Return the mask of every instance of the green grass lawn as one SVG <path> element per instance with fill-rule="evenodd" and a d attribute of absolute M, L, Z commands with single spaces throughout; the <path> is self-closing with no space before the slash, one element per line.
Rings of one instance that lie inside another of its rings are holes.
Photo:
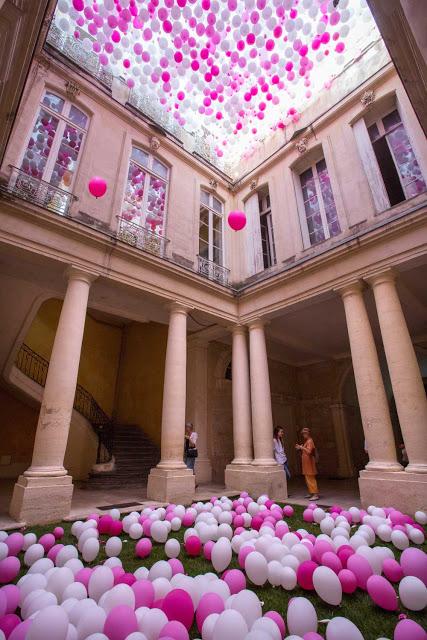
<path fill-rule="evenodd" d="M 293 596 L 306 596 L 313 604 L 316 609 L 319 620 L 340 616 L 348 618 L 358 627 L 366 640 L 376 640 L 381 637 L 392 639 L 394 629 L 398 621 L 399 614 L 403 613 L 423 626 L 427 623 L 425 612 L 412 612 L 403 608 L 395 612 L 386 612 L 375 605 L 368 594 L 358 589 L 353 595 L 344 595 L 340 606 L 332 607 L 323 602 L 314 591 L 308 592 L 298 587 L 292 591 L 286 591 L 280 587 L 267 586 L 259 588 L 248 583 L 248 587 L 255 591 L 263 603 L 263 611 L 276 610 L 286 619 L 287 603 Z M 120 557 L 127 572 L 133 572 L 140 566 L 151 567 L 157 560 L 167 560 L 164 550 L 164 545 L 153 542 L 153 550 L 148 558 L 141 560 L 135 556 L 135 541 L 122 533 L 123 548 Z M 212 564 L 203 558 L 189 558 L 183 548 L 179 556 L 188 575 L 193 576 L 214 571 Z M 303 528 L 317 536 L 320 532 L 320 526 L 306 523 L 302 519 L 303 507 L 294 506 L 294 516 L 286 520 L 291 530 Z M 65 531 L 64 537 L 60 542 L 64 544 L 76 544 L 76 538 L 70 534 L 71 523 L 64 522 L 53 525 L 29 527 L 26 532 L 32 531 L 38 536 L 52 531 L 55 526 L 62 525 Z M 398 560 L 401 553 L 393 545 L 385 543 L 377 539 L 376 545 L 390 547 Z M 92 567 L 107 559 L 102 545 L 96 562 L 87 565 Z M 182 544 L 185 528 L 177 532 L 171 532 L 170 537 L 176 538 Z M 190 634 L 190 638 L 199 638 L 200 634 L 194 624 Z M 234 554 L 229 568 L 240 568 Z M 319 624 L 319 634 L 324 635 L 326 624 Z M 421 548 L 427 553 L 426 542 Z M 101 540 L 106 540 L 109 536 L 101 536 Z M 20 575 L 26 572 L 22 570 Z"/>

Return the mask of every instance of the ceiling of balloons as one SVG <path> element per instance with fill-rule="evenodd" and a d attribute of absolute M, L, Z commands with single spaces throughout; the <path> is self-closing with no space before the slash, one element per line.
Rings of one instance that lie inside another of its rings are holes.
<path fill-rule="evenodd" d="M 125 81 L 132 91 L 147 97 L 178 126 L 208 142 L 213 160 L 220 167 L 236 164 L 274 131 L 298 122 L 301 113 L 320 91 L 326 91 L 345 65 L 379 35 L 365 0 L 58 0 L 54 22 L 61 31 L 79 42 L 85 51 L 96 54 L 100 65 Z"/>

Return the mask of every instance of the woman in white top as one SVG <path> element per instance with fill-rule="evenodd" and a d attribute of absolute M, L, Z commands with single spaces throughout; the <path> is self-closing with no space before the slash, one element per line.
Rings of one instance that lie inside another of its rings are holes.
<path fill-rule="evenodd" d="M 291 476 L 287 461 L 287 456 L 284 449 L 283 439 L 284 435 L 284 430 L 280 427 L 276 427 L 274 430 L 273 440 L 273 444 L 274 456 L 277 463 L 283 466 L 287 477 L 290 480 Z"/>
<path fill-rule="evenodd" d="M 197 432 L 193 428 L 193 424 L 189 422 L 185 426 L 184 456 L 185 463 L 188 468 L 194 471 L 195 462 L 198 455 L 197 448 L 197 442 L 198 436 Z"/>

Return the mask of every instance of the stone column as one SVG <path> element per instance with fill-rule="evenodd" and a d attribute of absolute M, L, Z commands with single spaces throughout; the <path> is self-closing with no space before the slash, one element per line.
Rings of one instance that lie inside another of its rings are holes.
<path fill-rule="evenodd" d="M 11 515 L 17 520 L 28 523 L 44 523 L 60 519 L 68 515 L 70 510 L 73 489 L 72 480 L 63 466 L 73 408 L 90 285 L 96 276 L 71 266 L 67 271 L 68 283 L 56 333 L 43 395 L 37 428 L 31 466 L 18 480 L 15 486 L 10 509 Z"/>
<path fill-rule="evenodd" d="M 241 325 L 236 325 L 232 330 L 232 392 L 233 414 L 233 428 L 234 458 L 231 464 L 249 464 L 253 461 L 252 440 L 251 409 L 249 365 L 247 343 L 247 328 Z"/>
<path fill-rule="evenodd" d="M 187 395 L 187 419 L 192 422 L 198 435 L 197 447 L 198 451 L 198 456 L 196 460 L 195 469 L 196 480 L 197 484 L 207 483 L 212 480 L 212 466 L 208 454 L 208 349 L 209 345 L 208 341 L 198 338 L 189 340 L 188 346 L 188 353 L 187 376 L 188 380 Z"/>
<path fill-rule="evenodd" d="M 427 400 L 418 363 L 401 305 L 395 285 L 395 275 L 391 269 L 365 279 L 372 285 L 385 353 L 394 394 L 397 412 L 409 461 L 408 465 L 405 469 L 406 473 L 422 473 L 427 474 Z"/>
<path fill-rule="evenodd" d="M 345 404 L 337 403 L 330 406 L 337 448 L 338 465 L 337 472 L 337 476 L 341 478 L 346 478 L 353 477 L 354 473 L 354 468 L 352 460 L 349 438 L 345 413 Z"/>
<path fill-rule="evenodd" d="M 264 321 L 256 320 L 249 324 L 250 365 L 250 381 L 252 420 L 253 440 L 255 456 L 251 464 L 232 464 L 227 467 L 226 478 L 226 484 L 228 489 L 246 490 L 254 497 L 265 493 L 275 500 L 284 500 L 287 496 L 287 487 L 284 469 L 278 465 L 273 457 L 273 425 L 268 363 L 264 329 Z M 233 371 L 233 380 L 236 375 Z"/>
<path fill-rule="evenodd" d="M 363 296 L 363 283 L 357 281 L 346 286 L 339 290 L 343 300 L 344 305 L 356 386 L 365 438 L 367 443 L 369 461 L 366 470 L 401 471 L 402 467 L 397 461 L 395 444 L 390 415 L 376 348 Z"/>
<path fill-rule="evenodd" d="M 147 495 L 149 499 L 174 502 L 179 501 L 185 503 L 193 499 L 195 487 L 195 479 L 193 474 L 185 465 L 183 461 L 186 408 L 187 315 L 187 309 L 181 304 L 173 303 L 170 308 L 170 316 L 166 355 L 161 428 L 161 460 L 157 466 L 150 471 L 147 487 Z"/>

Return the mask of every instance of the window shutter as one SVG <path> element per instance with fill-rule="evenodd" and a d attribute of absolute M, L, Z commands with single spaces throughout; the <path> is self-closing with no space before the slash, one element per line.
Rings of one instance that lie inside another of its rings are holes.
<path fill-rule="evenodd" d="M 246 232 L 246 245 L 247 267 L 247 273 L 248 277 L 253 275 L 263 270 L 264 268 L 263 263 L 261 237 L 260 216 L 258 194 L 256 193 L 245 202 L 245 211 L 247 219 Z"/>
<path fill-rule="evenodd" d="M 376 210 L 380 212 L 389 208 L 390 204 L 378 164 L 367 129 L 364 119 L 360 118 L 353 126 L 354 133 L 359 152 L 367 179 L 369 183 L 372 193 Z"/>

